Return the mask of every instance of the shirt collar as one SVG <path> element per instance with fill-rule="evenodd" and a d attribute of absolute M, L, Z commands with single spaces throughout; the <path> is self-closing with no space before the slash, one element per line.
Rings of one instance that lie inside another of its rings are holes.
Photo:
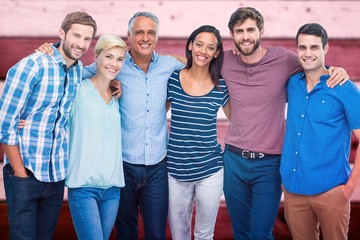
<path fill-rule="evenodd" d="M 61 54 L 57 47 L 57 45 L 52 45 L 52 48 L 54 53 L 53 57 L 54 61 L 60 65 L 64 68 L 65 65 L 66 67 L 66 64 L 65 60 Z M 72 64 L 71 68 L 77 65 L 78 65 L 79 61 L 77 60 L 73 63 L 75 64 Z"/>
<path fill-rule="evenodd" d="M 154 50 L 152 54 L 151 62 L 156 62 L 159 56 Z M 129 61 L 130 62 L 134 64 L 135 64 L 134 60 L 130 54 L 130 51 L 127 51 L 126 53 L 126 57 Z"/>
<path fill-rule="evenodd" d="M 322 83 L 326 82 L 329 78 L 330 76 L 329 74 L 325 74 L 325 75 L 320 76 L 320 82 Z M 306 80 L 306 77 L 304 72 L 301 72 L 300 75 L 300 79 L 302 80 Z"/>

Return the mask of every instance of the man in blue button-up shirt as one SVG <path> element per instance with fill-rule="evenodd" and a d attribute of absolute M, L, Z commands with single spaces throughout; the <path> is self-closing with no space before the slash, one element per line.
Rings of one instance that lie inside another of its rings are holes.
<path fill-rule="evenodd" d="M 10 239 L 51 239 L 56 226 L 63 199 L 65 174 L 67 170 L 68 146 L 68 120 L 70 109 L 76 95 L 82 76 L 82 64 L 79 60 L 89 48 L 92 39 L 96 33 L 96 23 L 91 16 L 84 12 L 74 12 L 68 14 L 62 23 L 59 35 L 61 42 L 58 48 L 53 47 L 54 55 L 50 56 L 39 53 L 31 54 L 20 61 L 10 69 L 7 75 L 4 90 L 0 102 L 0 140 L 5 153 L 4 180 L 6 199 L 9 211 Z M 26 126 L 18 131 L 19 118 L 26 120 Z"/>
<path fill-rule="evenodd" d="M 121 116 L 122 141 L 125 183 L 125 187 L 121 189 L 121 196 L 118 216 L 116 221 L 117 239 L 138 239 L 138 209 L 140 209 L 144 224 L 145 239 L 166 239 L 166 223 L 168 208 L 168 181 L 165 158 L 168 138 L 166 112 L 167 82 L 173 71 L 181 69 L 184 65 L 173 57 L 158 55 L 154 51 L 158 38 L 158 29 L 159 21 L 156 16 L 148 12 L 137 12 L 129 21 L 127 34 L 130 48 L 122 69 L 117 78 L 122 84 L 122 95 L 119 100 Z M 84 77 L 92 76 L 95 72 L 95 65 L 85 68 Z"/>
<path fill-rule="evenodd" d="M 360 151 L 358 147 L 353 168 L 349 166 L 350 141 L 351 131 L 360 139 L 360 91 L 351 81 L 347 81 L 343 86 L 339 85 L 333 88 L 327 87 L 326 81 L 329 77 L 325 64 L 325 55 L 329 49 L 327 33 L 319 24 L 306 24 L 299 29 L 296 37 L 297 43 L 297 53 L 300 64 L 304 67 L 304 71 L 292 76 L 288 82 L 287 88 L 288 100 L 288 111 L 285 140 L 283 150 L 280 170 L 284 189 L 285 218 L 294 239 L 319 239 L 319 223 L 321 227 L 324 239 L 347 239 L 348 226 L 350 215 L 350 197 L 358 185 L 360 177 Z"/>

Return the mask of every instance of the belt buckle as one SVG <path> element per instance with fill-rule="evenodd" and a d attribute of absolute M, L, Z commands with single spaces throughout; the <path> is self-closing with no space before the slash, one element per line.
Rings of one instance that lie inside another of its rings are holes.
<path fill-rule="evenodd" d="M 250 159 L 260 158 L 260 159 L 266 156 L 264 155 L 266 154 L 262 153 L 251 152 L 248 150 L 242 150 L 241 154 L 243 158 L 247 159 L 251 158 Z"/>
<path fill-rule="evenodd" d="M 242 150 L 241 154 L 243 158 L 247 159 L 252 157 L 251 156 L 250 154 L 250 157 L 249 157 L 244 154 L 250 153 L 250 151 L 246 150 Z"/>

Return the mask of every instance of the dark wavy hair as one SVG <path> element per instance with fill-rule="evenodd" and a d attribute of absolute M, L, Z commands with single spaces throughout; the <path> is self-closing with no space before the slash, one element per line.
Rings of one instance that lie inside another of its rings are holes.
<path fill-rule="evenodd" d="M 192 65 L 192 56 L 191 52 L 188 48 L 190 44 L 194 42 L 197 35 L 203 32 L 213 33 L 217 39 L 217 50 L 219 50 L 219 54 L 217 58 L 213 58 L 209 65 L 212 80 L 215 86 L 218 84 L 221 69 L 223 62 L 224 54 L 223 49 L 222 38 L 220 34 L 220 31 L 214 27 L 210 25 L 204 25 L 200 27 L 193 31 L 189 37 L 185 46 L 185 51 L 187 60 L 187 64 L 185 68 L 189 69 Z"/>

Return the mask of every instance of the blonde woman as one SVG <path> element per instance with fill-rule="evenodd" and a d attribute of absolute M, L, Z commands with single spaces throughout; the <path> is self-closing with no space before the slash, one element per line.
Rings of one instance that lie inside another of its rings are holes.
<path fill-rule="evenodd" d="M 118 74 L 121 69 L 125 59 L 126 45 L 122 39 L 113 35 L 102 35 L 95 46 L 96 75 L 91 78 L 82 80 L 80 89 L 70 113 L 70 146 L 69 171 L 65 181 L 68 188 L 68 200 L 74 226 L 79 239 L 109 239 L 117 214 L 120 198 L 120 187 L 124 187 L 124 181 L 122 159 L 120 117 L 118 101 L 112 95 L 110 83 Z"/>

